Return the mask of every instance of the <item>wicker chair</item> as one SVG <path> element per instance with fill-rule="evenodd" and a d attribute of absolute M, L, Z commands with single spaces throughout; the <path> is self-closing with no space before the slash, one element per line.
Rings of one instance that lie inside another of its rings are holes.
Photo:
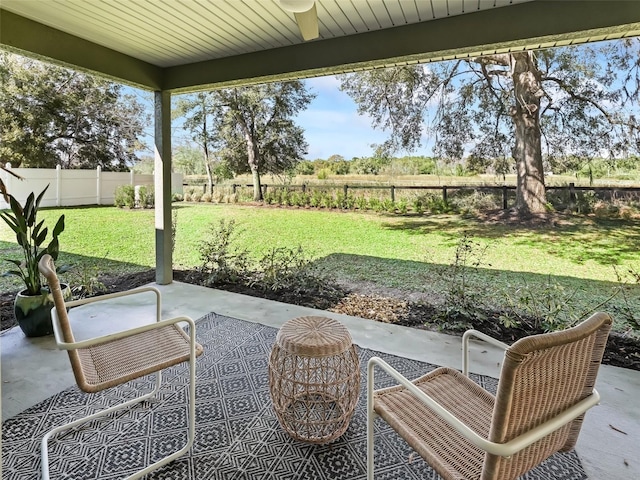
<path fill-rule="evenodd" d="M 372 480 L 374 468 L 373 420 L 377 415 L 383 419 L 446 480 L 496 480 L 515 479 L 558 451 L 570 451 L 575 445 L 586 410 L 598 403 L 600 397 L 594 387 L 612 321 L 610 315 L 598 313 L 576 326 L 564 331 L 531 336 L 517 341 L 510 347 L 476 331 L 468 331 L 463 338 L 463 373 L 449 368 L 439 368 L 411 382 L 378 357 L 371 358 L 368 365 L 367 400 L 367 479 Z M 496 397 L 489 393 L 468 378 L 468 343 L 472 336 L 506 349 Z M 394 378 L 400 385 L 374 391 L 374 369 L 377 365 Z"/>
<path fill-rule="evenodd" d="M 190 449 L 195 437 L 195 359 L 204 350 L 195 340 L 195 325 L 192 319 L 184 316 L 166 320 L 160 320 L 161 311 L 160 292 L 156 288 L 148 287 L 65 303 L 52 258 L 44 254 L 39 264 L 40 273 L 46 277 L 54 299 L 55 306 L 51 312 L 57 348 L 67 350 L 77 385 L 83 392 L 94 393 L 152 373 L 156 374 L 156 382 L 153 391 L 53 429 L 43 437 L 41 447 L 41 467 L 43 480 L 49 480 L 48 439 L 58 433 L 141 402 L 157 393 L 161 382 L 161 370 L 183 362 L 189 362 L 188 425 L 187 442 L 181 449 L 155 462 L 127 478 L 132 479 L 139 478 L 181 456 Z M 156 294 L 156 322 L 128 330 L 76 342 L 67 313 L 68 308 L 118 297 L 144 293 L 151 292 Z M 188 334 L 179 326 L 180 322 L 189 324 Z"/>

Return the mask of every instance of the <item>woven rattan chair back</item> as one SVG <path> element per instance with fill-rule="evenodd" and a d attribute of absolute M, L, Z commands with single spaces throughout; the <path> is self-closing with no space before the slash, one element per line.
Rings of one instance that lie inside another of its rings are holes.
<path fill-rule="evenodd" d="M 541 424 L 560 412 L 591 394 L 602 358 L 612 321 L 610 315 L 599 313 L 574 328 L 563 331 L 531 336 L 517 341 L 507 350 L 499 382 L 489 436 L 490 441 L 504 443 Z M 583 421 L 584 415 L 509 458 L 486 454 L 482 480 L 493 480 L 517 477 L 535 466 L 556 451 L 568 451 L 574 447 Z"/>

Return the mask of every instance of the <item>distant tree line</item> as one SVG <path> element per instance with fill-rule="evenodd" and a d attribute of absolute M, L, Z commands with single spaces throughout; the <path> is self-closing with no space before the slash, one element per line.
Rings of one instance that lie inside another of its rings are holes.
<path fill-rule="evenodd" d="M 331 175 L 442 175 L 465 176 L 487 174 L 502 176 L 515 173 L 515 163 L 513 159 L 505 157 L 490 158 L 473 155 L 454 161 L 426 156 L 380 157 L 357 157 L 347 160 L 340 155 L 333 155 L 326 159 L 304 160 L 296 166 L 295 173 L 301 175 L 313 175 L 324 179 Z M 634 180 L 640 179 L 640 157 L 634 156 L 623 158 L 582 158 L 577 156 L 557 157 L 545 156 L 543 164 L 547 173 L 593 179 L 598 178 L 612 178 Z"/>

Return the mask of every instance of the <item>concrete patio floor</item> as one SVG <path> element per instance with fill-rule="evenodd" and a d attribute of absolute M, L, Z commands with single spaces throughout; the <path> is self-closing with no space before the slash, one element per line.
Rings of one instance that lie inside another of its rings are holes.
<path fill-rule="evenodd" d="M 163 292 L 163 318 L 184 315 L 197 319 L 212 311 L 225 315 L 278 328 L 289 319 L 305 315 L 323 315 L 338 319 L 348 328 L 356 344 L 368 348 L 435 364 L 461 368 L 461 340 L 456 337 L 371 321 L 182 283 L 176 282 L 158 287 Z M 640 372 L 602 365 L 596 386 L 602 397 L 601 403 L 587 413 L 577 447 L 577 451 L 590 479 L 640 479 L 640 457 L 638 453 L 640 438 Z M 29 339 L 16 327 L 0 336 L 2 417 L 3 421 L 74 384 L 66 353 L 58 350 L 52 337 Z M 80 339 L 117 330 L 125 326 L 125 318 L 136 318 L 136 324 L 148 322 L 153 318 L 153 295 L 145 294 L 101 303 L 99 309 L 92 305 L 74 309 L 70 317 L 74 323 L 82 319 L 83 327 L 78 330 Z M 476 344 L 471 357 L 473 372 L 498 377 L 502 353 L 484 344 Z"/>

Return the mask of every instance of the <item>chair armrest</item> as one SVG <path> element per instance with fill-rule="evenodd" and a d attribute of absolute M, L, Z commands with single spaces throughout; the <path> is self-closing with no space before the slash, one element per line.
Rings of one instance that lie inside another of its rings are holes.
<path fill-rule="evenodd" d="M 462 350 L 463 357 L 462 360 L 462 371 L 465 376 L 469 377 L 469 342 L 471 338 L 476 338 L 484 341 L 494 346 L 505 350 L 509 348 L 507 344 L 476 330 L 467 330 L 464 334 L 462 340 L 463 345 Z"/>
<path fill-rule="evenodd" d="M 429 407 L 441 418 L 454 429 L 477 447 L 491 454 L 508 457 L 532 444 L 572 421 L 598 403 L 600 399 L 598 392 L 594 389 L 592 394 L 557 415 L 543 424 L 503 444 L 492 442 L 479 435 L 431 397 L 418 388 L 414 384 L 383 360 L 378 357 L 372 357 L 368 363 L 367 394 L 367 408 L 369 413 L 374 412 L 373 399 L 374 369 L 375 365 L 381 368 L 396 380 L 421 402 Z"/>
<path fill-rule="evenodd" d="M 122 297 L 130 296 L 147 292 L 153 292 L 156 296 L 156 317 L 157 321 L 160 321 L 161 315 L 161 293 L 156 287 L 140 287 L 134 289 L 91 297 L 73 301 L 65 302 L 65 306 L 68 308 L 94 303 L 106 300 Z"/>
<path fill-rule="evenodd" d="M 148 331 L 161 328 L 178 323 L 185 322 L 190 325 L 191 337 L 191 343 L 195 345 L 195 322 L 190 317 L 182 316 L 160 321 L 118 332 L 75 342 L 64 342 L 63 337 L 58 320 L 57 315 L 53 315 L 53 328 L 58 348 L 65 350 L 72 350 L 85 348 L 136 335 Z"/>

